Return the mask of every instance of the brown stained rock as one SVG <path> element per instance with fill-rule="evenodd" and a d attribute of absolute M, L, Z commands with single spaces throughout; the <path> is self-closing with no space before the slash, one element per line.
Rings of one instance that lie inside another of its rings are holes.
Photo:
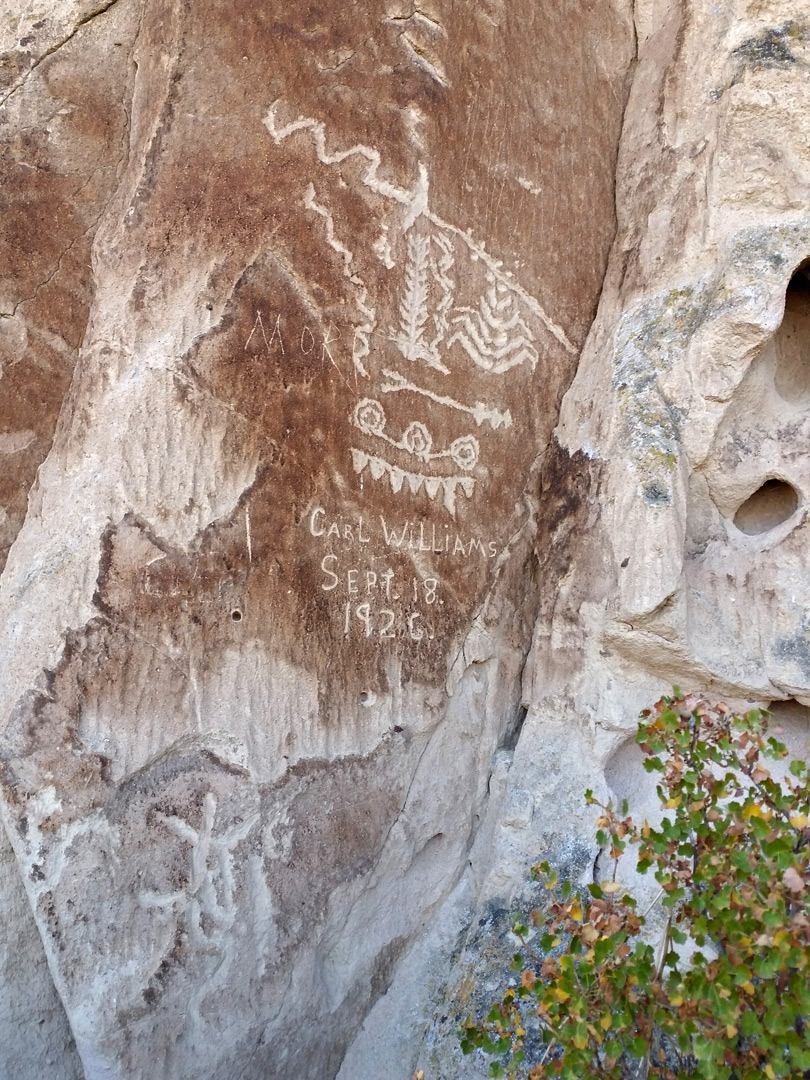
<path fill-rule="evenodd" d="M 548 445 L 596 304 L 613 229 L 613 174 L 633 38 L 624 12 L 585 3 L 540 17 L 535 2 L 405 5 L 389 0 L 340 5 L 144 1 L 128 58 L 99 65 L 98 106 L 70 142 L 102 146 L 96 179 L 17 192 L 16 230 L 48 233 L 29 257 L 16 244 L 7 287 L 19 349 L 34 317 L 64 341 L 62 397 L 72 350 L 83 343 L 55 437 L 0 585 L 3 793 L 44 940 L 88 1076 L 243 1077 L 335 1076 L 348 1040 L 391 979 L 399 956 L 460 877 L 488 794 L 491 756 L 516 725 L 533 620 L 568 564 L 532 549 L 563 536 L 570 460 Z M 74 91 L 56 69 L 87 36 L 128 12 L 121 0 L 37 67 L 10 103 L 43 84 L 62 101 Z M 71 277 L 92 236 L 92 279 Z M 536 527 L 545 498 L 554 502 L 547 529 Z M 93 214 L 78 194 L 99 191 Z M 118 111 L 102 104 L 115 82 Z"/>
<path fill-rule="evenodd" d="M 126 155 L 129 111 L 130 52 L 137 26 L 136 4 L 122 0 L 114 9 L 89 20 L 90 5 L 77 5 L 73 22 L 66 11 L 50 10 L 37 19 L 17 12 L 6 28 L 16 24 L 27 44 L 21 55 L 13 47 L 2 53 L 3 88 L 0 92 L 0 374 L 0 452 L 4 461 L 0 483 L 0 565 L 4 564 L 10 546 L 24 518 L 27 498 L 38 467 L 46 457 L 85 330 L 92 296 L 91 250 L 95 228 L 116 187 Z M 22 63 L 22 74 L 10 79 Z"/>

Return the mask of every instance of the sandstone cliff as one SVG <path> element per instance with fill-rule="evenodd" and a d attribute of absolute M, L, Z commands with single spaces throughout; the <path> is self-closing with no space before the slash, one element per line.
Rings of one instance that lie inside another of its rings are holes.
<path fill-rule="evenodd" d="M 499 966 L 498 915 L 525 889 L 525 867 L 543 854 L 582 870 L 593 860 L 581 794 L 586 786 L 647 797 L 628 740 L 637 710 L 673 682 L 777 707 L 799 746 L 806 740 L 810 679 L 804 562 L 810 392 L 810 227 L 807 167 L 810 26 L 796 6 L 774 0 L 592 2 L 359 0 L 348 5 L 162 0 L 45 0 L 32 12 L 4 0 L 0 25 L 0 124 L 3 213 L 0 219 L 0 508 L 0 777 L 7 844 L 0 849 L 1 1077 L 342 1080 L 480 1075 L 454 1051 L 453 1032 L 474 984 Z"/>

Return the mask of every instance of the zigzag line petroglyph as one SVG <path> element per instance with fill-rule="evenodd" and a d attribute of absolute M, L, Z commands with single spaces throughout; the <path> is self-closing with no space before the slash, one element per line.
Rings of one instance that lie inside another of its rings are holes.
<path fill-rule="evenodd" d="M 501 374 L 527 361 L 535 368 L 538 361 L 538 356 L 530 330 L 515 307 L 513 297 L 507 289 L 489 275 L 490 287 L 486 294 L 480 297 L 478 309 L 460 308 L 465 313 L 453 319 L 453 323 L 460 323 L 461 327 L 449 338 L 448 347 L 458 341 L 476 365 L 484 370 L 497 374 Z"/>
<path fill-rule="evenodd" d="M 360 156 L 369 163 L 361 182 L 384 197 L 410 208 L 403 226 L 405 232 L 422 213 L 429 221 L 440 229 L 458 236 L 473 254 L 483 262 L 496 280 L 518 296 L 568 352 L 576 354 L 577 348 L 567 337 L 564 331 L 546 313 L 538 301 L 523 289 L 513 278 L 511 273 L 503 270 L 503 264 L 487 252 L 484 245 L 473 240 L 470 229 L 466 232 L 444 220 L 429 210 L 427 200 L 428 185 L 425 167 L 420 164 L 420 174 L 412 191 L 408 192 L 379 177 L 378 172 L 382 162 L 379 152 L 362 144 L 357 144 L 348 150 L 329 153 L 326 147 L 324 123 L 311 118 L 300 118 L 287 124 L 277 125 L 276 111 L 281 102 L 277 99 L 270 107 L 264 121 L 270 135 L 277 145 L 290 136 L 299 132 L 306 132 L 313 142 L 317 158 L 327 166 L 338 164 L 353 156 Z"/>
<path fill-rule="evenodd" d="M 316 201 L 314 185 L 310 183 L 305 194 L 304 205 L 324 219 L 326 223 L 327 240 L 329 244 L 343 259 L 343 273 L 356 288 L 356 306 L 367 322 L 355 328 L 352 356 L 353 363 L 357 372 L 364 377 L 368 377 L 368 373 L 362 361 L 368 356 L 370 349 L 369 339 L 376 326 L 376 310 L 368 305 L 368 291 L 361 277 L 350 269 L 354 254 L 336 237 L 333 217 L 330 211 Z"/>
<path fill-rule="evenodd" d="M 438 404 L 446 406 L 472 416 L 479 426 L 486 421 L 494 430 L 500 427 L 509 428 L 512 424 L 512 418 L 509 410 L 502 412 L 481 402 L 477 402 L 474 406 L 465 405 L 448 396 L 439 395 L 428 389 L 419 386 L 407 380 L 398 372 L 384 369 L 382 374 L 392 381 L 381 384 L 380 393 L 391 393 L 404 391 L 414 393 L 428 398 Z"/>
<path fill-rule="evenodd" d="M 448 275 L 454 264 L 453 247 L 449 239 L 440 233 L 433 235 L 432 240 L 441 250 L 441 254 L 437 260 L 431 255 L 431 268 L 434 279 L 441 289 L 442 295 L 433 318 L 436 331 L 436 335 L 431 343 L 431 348 L 437 350 L 438 345 L 443 341 L 449 329 L 448 313 L 453 303 L 455 292 L 455 283 Z"/>
<path fill-rule="evenodd" d="M 398 493 L 405 484 L 412 494 L 416 494 L 423 488 L 430 499 L 435 501 L 441 494 L 444 507 L 454 516 L 456 512 L 456 496 L 459 488 L 468 498 L 472 497 L 476 480 L 472 477 L 466 476 L 434 477 L 410 472 L 393 465 L 385 460 L 353 447 L 351 448 L 354 471 L 360 476 L 367 467 L 373 479 L 377 481 L 387 475 L 393 492 Z"/>
<path fill-rule="evenodd" d="M 276 123 L 276 110 L 281 100 L 277 100 L 271 105 L 264 122 L 274 142 L 278 144 L 291 135 L 300 131 L 308 131 L 315 146 L 317 157 L 322 163 L 330 166 L 341 163 L 354 156 L 360 156 L 369 162 L 362 182 L 371 189 L 385 197 L 409 206 L 413 200 L 413 193 L 401 189 L 377 176 L 382 161 L 379 152 L 362 144 L 357 144 L 348 150 L 329 153 L 326 148 L 325 131 L 324 123 L 311 118 L 300 118 L 279 128 Z"/>

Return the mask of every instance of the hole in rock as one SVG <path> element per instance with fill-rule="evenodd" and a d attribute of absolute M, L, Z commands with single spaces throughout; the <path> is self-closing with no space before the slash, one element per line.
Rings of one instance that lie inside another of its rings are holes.
<path fill-rule="evenodd" d="M 605 778 L 610 789 L 614 796 L 614 806 L 621 808 L 622 800 L 627 799 L 631 815 L 641 821 L 647 819 L 652 823 L 658 824 L 662 816 L 662 809 L 656 791 L 657 777 L 653 774 L 648 773 L 644 767 L 645 754 L 631 737 L 614 751 L 605 767 Z"/>
<path fill-rule="evenodd" d="M 362 691 L 359 696 L 359 700 L 362 705 L 369 706 L 373 705 L 376 700 L 376 693 L 369 691 Z"/>
<path fill-rule="evenodd" d="M 514 751 L 516 748 L 526 719 L 528 710 L 525 705 L 521 705 L 513 721 L 505 733 L 498 747 L 499 750 Z"/>
<path fill-rule="evenodd" d="M 783 321 L 775 337 L 776 358 L 775 385 L 777 392 L 784 400 L 792 403 L 810 400 L 810 282 L 807 276 L 808 267 L 804 267 L 794 273 L 787 288 Z"/>
<path fill-rule="evenodd" d="M 797 491 L 786 481 L 778 479 L 769 479 L 740 506 L 734 517 L 734 525 L 742 532 L 748 535 L 758 535 L 774 528 L 792 516 L 798 507 L 799 499 Z"/>
<path fill-rule="evenodd" d="M 791 699 L 786 701 L 777 701 L 768 705 L 768 710 L 771 714 L 769 721 L 769 734 L 785 745 L 789 754 L 788 758 L 781 762 L 775 762 L 770 759 L 763 759 L 764 766 L 775 775 L 786 774 L 791 760 L 795 759 L 806 760 L 810 759 L 810 709 Z"/>
<path fill-rule="evenodd" d="M 241 621 L 243 617 L 242 612 L 238 609 L 234 609 L 231 614 L 232 620 L 237 623 Z"/>

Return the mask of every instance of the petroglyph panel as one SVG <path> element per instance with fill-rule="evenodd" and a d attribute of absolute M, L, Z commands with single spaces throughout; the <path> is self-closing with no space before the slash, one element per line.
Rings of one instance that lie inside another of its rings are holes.
<path fill-rule="evenodd" d="M 121 113 L 102 166 L 108 182 L 89 257 L 77 238 L 75 252 L 93 273 L 89 319 L 70 331 L 81 351 L 55 438 L 0 584 L 0 757 L 5 816 L 88 1078 L 158 1072 L 167 1080 L 335 1076 L 347 1041 L 390 981 L 397 960 L 461 873 L 487 796 L 491 757 L 519 716 L 522 674 L 541 588 L 533 549 L 544 456 L 598 296 L 613 225 L 613 173 L 631 36 L 625 17 L 584 4 L 557 17 L 524 0 L 505 10 L 434 3 L 415 12 L 397 3 L 306 5 L 143 0 L 120 66 Z M 37 424 L 27 412 L 0 437 L 6 456 L 29 454 Z M 604 42 L 608 63 L 592 65 L 582 41 Z M 315 1009 L 323 1025 L 300 1024 Z"/>

